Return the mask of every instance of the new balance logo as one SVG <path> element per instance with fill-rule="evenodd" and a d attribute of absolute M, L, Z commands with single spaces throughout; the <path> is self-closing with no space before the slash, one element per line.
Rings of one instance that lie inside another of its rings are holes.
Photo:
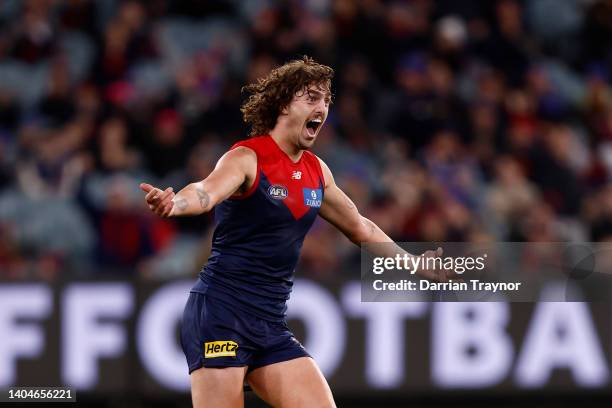
<path fill-rule="evenodd" d="M 293 171 L 291 178 L 295 180 L 300 180 L 302 176 L 302 172 L 300 171 Z"/>

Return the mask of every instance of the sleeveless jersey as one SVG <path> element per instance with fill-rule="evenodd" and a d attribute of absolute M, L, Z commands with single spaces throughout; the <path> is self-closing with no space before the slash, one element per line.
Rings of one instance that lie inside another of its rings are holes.
<path fill-rule="evenodd" d="M 202 293 L 267 320 L 282 321 L 286 313 L 286 304 L 292 288 L 294 271 L 305 236 L 315 220 L 323 199 L 324 181 L 320 163 L 316 156 L 306 150 L 296 164 L 282 151 L 271 136 L 260 136 L 236 143 L 232 148 L 245 145 L 257 154 L 257 174 L 253 185 L 244 195 L 231 197 L 215 206 L 215 220 L 217 224 L 213 236 L 211 256 L 199 275 L 199 279 L 192 291 Z"/>

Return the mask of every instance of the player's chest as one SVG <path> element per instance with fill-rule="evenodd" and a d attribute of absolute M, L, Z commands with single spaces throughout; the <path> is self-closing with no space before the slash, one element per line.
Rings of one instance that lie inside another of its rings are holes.
<path fill-rule="evenodd" d="M 262 167 L 260 186 L 270 206 L 277 208 L 282 211 L 285 208 L 289 209 L 295 219 L 299 219 L 312 209 L 317 210 L 321 207 L 323 198 L 323 187 L 320 179 L 317 173 L 306 166 L 290 166 L 279 164 Z"/>

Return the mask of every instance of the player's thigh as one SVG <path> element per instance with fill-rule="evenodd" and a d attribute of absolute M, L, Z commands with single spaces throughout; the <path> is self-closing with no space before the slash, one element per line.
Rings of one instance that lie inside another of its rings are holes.
<path fill-rule="evenodd" d="M 312 358 L 302 357 L 264 366 L 256 369 L 247 375 L 247 380 L 255 393 L 261 398 L 274 407 L 291 408 L 298 408 L 305 407 L 314 408 L 335 407 L 335 405 L 331 391 L 327 382 L 320 370 Z"/>
<path fill-rule="evenodd" d="M 232 408 L 244 406 L 244 394 L 243 389 L 244 379 L 247 367 L 239 367 L 209 368 L 203 367 L 193 371 L 190 376 L 191 378 L 191 389 L 193 405 L 194 408 L 210 408 L 225 407 Z"/>

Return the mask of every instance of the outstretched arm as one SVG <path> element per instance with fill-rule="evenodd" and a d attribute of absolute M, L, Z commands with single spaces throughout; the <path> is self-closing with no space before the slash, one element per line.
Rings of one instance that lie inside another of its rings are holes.
<path fill-rule="evenodd" d="M 147 183 L 141 183 L 140 187 L 146 194 L 145 198 L 150 210 L 162 217 L 185 216 L 198 215 L 209 211 L 216 205 L 229 197 L 241 188 L 250 186 L 256 177 L 257 165 L 256 155 L 252 150 L 245 147 L 239 147 L 229 151 L 220 158 L 211 174 L 203 180 L 189 184 L 176 194 L 169 188 L 163 191 Z"/>
<path fill-rule="evenodd" d="M 319 159 L 322 168 L 325 181 L 325 192 L 319 215 L 337 228 L 350 240 L 357 245 L 359 245 L 364 242 L 374 242 L 378 243 L 387 242 L 393 243 L 394 241 L 386 234 L 372 221 L 361 215 L 353 202 L 336 184 L 332 174 L 328 167 L 323 161 Z"/>
<path fill-rule="evenodd" d="M 357 245 L 364 243 L 389 243 L 393 245 L 383 245 L 371 247 L 383 253 L 377 253 L 378 256 L 393 257 L 397 254 L 404 254 L 407 252 L 400 247 L 372 221 L 361 215 L 353 202 L 336 184 L 332 174 L 328 167 L 323 161 L 319 159 L 325 180 L 325 192 L 319 215 L 337 228 L 350 240 Z M 446 276 L 442 276 L 439 272 L 434 271 L 420 270 L 418 274 L 428 279 L 437 280 L 446 280 Z M 426 251 L 423 255 L 426 257 L 442 256 L 442 251 L 440 247 L 436 250 Z M 415 255 L 408 254 L 410 257 Z"/>

